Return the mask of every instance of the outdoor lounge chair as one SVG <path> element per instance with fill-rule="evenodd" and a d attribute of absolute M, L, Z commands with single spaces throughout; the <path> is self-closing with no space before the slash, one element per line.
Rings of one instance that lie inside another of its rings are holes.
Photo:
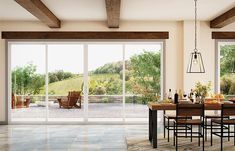
<path fill-rule="evenodd" d="M 57 99 L 59 103 L 59 107 L 61 108 L 62 107 L 69 109 L 74 107 L 77 108 L 81 108 L 81 91 L 73 91 L 69 92 L 69 93 L 67 97 L 67 99 L 63 99 L 59 98 Z M 80 105 L 77 105 L 77 101 L 79 104 Z"/>
<path fill-rule="evenodd" d="M 23 100 L 22 101 L 22 96 L 15 96 L 13 93 L 12 95 L 12 109 L 19 108 L 29 108 L 30 100 L 30 98 L 26 98 Z"/>

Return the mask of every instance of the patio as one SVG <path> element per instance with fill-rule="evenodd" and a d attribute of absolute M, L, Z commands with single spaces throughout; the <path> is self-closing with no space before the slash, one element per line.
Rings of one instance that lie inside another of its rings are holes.
<path fill-rule="evenodd" d="M 123 117 L 122 112 L 122 103 L 90 103 L 88 107 L 88 117 L 91 118 L 121 118 Z M 46 114 L 46 107 L 40 106 L 39 105 L 35 103 L 31 103 L 29 108 L 24 108 L 12 109 L 11 115 L 12 119 L 16 119 L 37 118 L 45 118 Z M 48 117 L 51 118 L 82 118 L 85 116 L 84 113 L 84 104 L 82 104 L 82 108 L 80 109 L 75 108 L 69 109 L 59 108 L 59 104 L 57 103 L 49 103 L 49 110 Z M 147 118 L 148 116 L 148 110 L 147 105 L 143 104 L 139 104 L 127 103 L 125 105 L 125 114 L 127 118 Z"/>

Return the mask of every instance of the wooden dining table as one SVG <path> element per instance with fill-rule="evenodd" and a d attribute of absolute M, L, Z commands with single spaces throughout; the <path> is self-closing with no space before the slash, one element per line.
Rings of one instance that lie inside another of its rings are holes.
<path fill-rule="evenodd" d="M 157 112 L 160 110 L 164 111 L 167 110 L 176 110 L 176 104 L 170 103 L 156 103 L 150 102 L 148 103 L 149 113 L 149 140 L 151 143 L 153 148 L 157 148 L 158 131 L 157 128 L 158 124 L 157 119 Z M 209 104 L 205 104 L 204 107 L 205 110 L 220 110 L 221 108 L 221 104 L 219 103 L 213 103 Z"/>

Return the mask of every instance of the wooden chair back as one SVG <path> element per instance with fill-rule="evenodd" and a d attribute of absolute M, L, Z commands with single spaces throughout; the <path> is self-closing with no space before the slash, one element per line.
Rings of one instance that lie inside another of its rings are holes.
<path fill-rule="evenodd" d="M 68 95 L 68 97 L 69 105 L 73 106 L 74 105 L 77 103 L 78 99 L 80 99 L 81 93 L 81 91 L 70 91 Z"/>
<path fill-rule="evenodd" d="M 68 97 L 75 97 L 79 98 L 81 93 L 81 91 L 70 91 L 68 95 Z"/>
<path fill-rule="evenodd" d="M 176 111 L 176 115 L 179 116 L 183 116 L 187 117 L 198 116 L 203 117 L 204 115 L 204 104 L 177 104 Z"/>
<path fill-rule="evenodd" d="M 226 116 L 235 116 L 235 104 L 222 104 L 221 115 Z"/>

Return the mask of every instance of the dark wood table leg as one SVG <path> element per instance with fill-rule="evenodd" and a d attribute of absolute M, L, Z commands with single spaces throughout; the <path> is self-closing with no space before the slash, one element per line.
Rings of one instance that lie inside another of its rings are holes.
<path fill-rule="evenodd" d="M 164 137 L 164 139 L 166 134 L 165 123 L 166 125 L 165 120 L 165 110 L 163 110 L 163 125 Z M 168 128 L 169 128 L 169 127 L 168 126 Z"/>
<path fill-rule="evenodd" d="M 153 148 L 157 148 L 157 110 L 152 110 L 152 144 Z"/>
<path fill-rule="evenodd" d="M 153 110 L 149 109 L 149 141 L 152 142 L 152 111 Z"/>

